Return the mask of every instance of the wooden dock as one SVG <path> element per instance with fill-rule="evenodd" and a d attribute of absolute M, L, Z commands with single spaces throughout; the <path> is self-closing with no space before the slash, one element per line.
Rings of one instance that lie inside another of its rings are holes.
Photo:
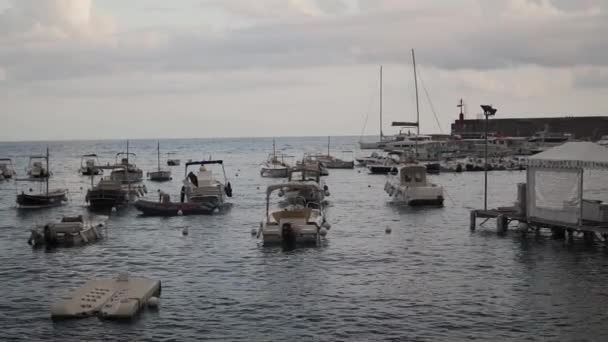
<path fill-rule="evenodd" d="M 510 223 L 514 221 L 518 223 L 518 230 L 523 233 L 534 231 L 539 234 L 542 229 L 550 229 L 554 238 L 571 240 L 577 235 L 582 235 L 583 239 L 587 241 L 593 241 L 598 239 L 604 242 L 608 242 L 608 223 L 598 223 L 585 221 L 581 224 L 570 224 L 562 222 L 535 219 L 529 220 L 518 211 L 516 207 L 501 207 L 487 210 L 480 209 L 470 211 L 470 227 L 471 231 L 475 231 L 477 226 L 477 218 L 496 219 L 496 228 L 498 233 L 503 234 L 508 231 Z"/>

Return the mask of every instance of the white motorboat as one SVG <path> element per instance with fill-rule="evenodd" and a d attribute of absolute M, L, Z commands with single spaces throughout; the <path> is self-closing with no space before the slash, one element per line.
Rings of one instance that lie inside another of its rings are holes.
<path fill-rule="evenodd" d="M 99 162 L 97 154 L 86 154 L 81 157 L 81 166 L 79 171 L 83 175 L 88 175 L 88 176 L 101 174 L 103 171 L 99 166 Z"/>
<path fill-rule="evenodd" d="M 295 183 L 311 185 L 308 187 L 293 189 L 284 189 L 279 192 L 279 196 L 285 196 L 286 201 L 289 203 L 295 203 L 298 199 L 303 199 L 307 202 L 314 202 L 324 204 L 325 197 L 330 195 L 328 187 L 320 177 L 320 173 L 317 169 L 294 168 L 290 170 L 287 183 Z"/>
<path fill-rule="evenodd" d="M 608 136 L 602 136 L 600 140 L 597 141 L 598 144 L 602 146 L 608 147 Z"/>
<path fill-rule="evenodd" d="M 157 162 L 158 166 L 156 171 L 148 172 L 148 178 L 152 181 L 157 181 L 161 182 L 164 181 L 168 181 L 172 179 L 170 170 L 167 170 L 161 169 L 160 162 L 160 145 L 158 141 L 157 143 Z"/>
<path fill-rule="evenodd" d="M 35 155 L 29 157 L 29 163 L 28 167 L 27 172 L 28 177 L 33 178 L 48 178 L 51 174 L 47 168 L 44 163 L 47 156 L 43 155 Z"/>
<path fill-rule="evenodd" d="M 44 225 L 40 225 L 31 231 L 30 237 L 27 242 L 34 247 L 43 247 L 41 246 L 54 247 L 60 246 L 64 247 L 79 246 L 95 242 L 103 238 L 100 230 L 97 229 L 104 226 L 104 222 L 85 222 L 82 216 L 70 217 L 63 216 L 61 222 L 55 223 L 49 223 Z"/>
<path fill-rule="evenodd" d="M 284 178 L 288 177 L 290 165 L 284 160 L 291 157 L 286 155 L 281 154 L 277 155 L 276 150 L 275 140 L 273 138 L 273 153 L 269 155 L 267 161 L 262 164 L 260 170 L 260 174 L 262 177 L 279 178 Z"/>
<path fill-rule="evenodd" d="M 137 183 L 142 181 L 143 177 L 143 171 L 137 167 L 135 163 L 131 163 L 130 158 L 132 157 L 136 157 L 136 153 L 124 152 L 120 152 L 116 154 L 116 160 L 114 165 L 110 166 L 106 166 L 102 167 L 112 169 L 110 176 L 111 180 L 119 181 L 125 184 L 130 183 Z M 120 156 L 120 163 L 118 160 Z"/>
<path fill-rule="evenodd" d="M 220 208 L 226 203 L 226 197 L 232 197 L 232 190 L 231 183 L 228 181 L 222 160 L 211 160 L 207 161 L 195 161 L 187 162 L 185 166 L 185 177 L 181 193 L 181 202 L 185 202 L 199 203 L 214 207 Z M 216 179 L 212 171 L 206 167 L 211 165 L 219 165 L 221 166 L 224 179 L 223 182 Z M 198 173 L 188 172 L 188 167 L 192 165 L 200 165 Z"/>
<path fill-rule="evenodd" d="M 397 174 L 388 178 L 384 188 L 393 201 L 399 203 L 403 203 L 412 206 L 418 206 L 429 205 L 442 206 L 444 201 L 443 188 L 439 185 L 428 182 L 427 177 L 427 171 L 426 166 L 419 164 L 406 164 L 399 167 Z"/>
<path fill-rule="evenodd" d="M 10 179 L 17 175 L 11 158 L 0 158 L 0 175 L 1 175 L 0 179 Z"/>
<path fill-rule="evenodd" d="M 287 191 L 291 192 L 312 191 L 316 191 L 318 187 L 316 184 L 310 184 L 298 182 L 289 182 L 281 184 L 272 185 L 267 188 L 266 195 L 266 214 L 264 219 L 260 224 L 260 228 L 258 231 L 258 237 L 262 236 L 264 245 L 280 244 L 291 248 L 301 244 L 315 244 L 319 242 L 321 237 L 325 235 L 330 226 L 326 222 L 323 207 L 320 203 L 307 201 L 303 197 L 296 203 L 291 203 L 284 207 L 271 210 L 270 200 L 273 192 Z"/>

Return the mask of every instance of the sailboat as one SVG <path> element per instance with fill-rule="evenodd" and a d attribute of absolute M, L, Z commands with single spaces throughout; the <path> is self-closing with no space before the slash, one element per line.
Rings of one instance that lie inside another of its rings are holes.
<path fill-rule="evenodd" d="M 46 183 L 43 191 L 42 188 L 39 193 L 31 194 L 24 191 L 17 195 L 16 201 L 19 207 L 25 209 L 40 208 L 44 208 L 63 205 L 62 204 L 67 201 L 67 189 L 61 189 L 49 190 L 49 176 L 42 178 L 37 178 L 37 181 Z M 47 146 L 46 155 L 40 157 L 45 161 L 46 165 L 45 169 L 49 175 L 49 150 Z M 33 178 L 28 178 L 17 181 L 33 181 Z"/>
<path fill-rule="evenodd" d="M 414 140 L 414 155 L 410 156 L 405 164 L 398 167 L 397 174 L 389 177 L 385 185 L 384 189 L 394 202 L 404 203 L 411 206 L 416 205 L 435 205 L 442 206 L 444 201 L 443 192 L 443 187 L 439 185 L 431 183 L 427 181 L 427 167 L 418 163 L 415 159 L 418 153 L 418 140 Z M 393 122 L 392 126 L 411 127 L 416 127 L 417 133 L 416 137 L 419 137 L 419 105 L 416 66 L 414 50 L 412 48 L 412 56 L 416 97 L 416 108 L 417 118 L 415 123 L 407 122 Z"/>
<path fill-rule="evenodd" d="M 379 137 L 379 141 L 373 142 L 367 142 L 359 141 L 360 149 L 381 149 L 385 147 L 386 143 L 385 138 L 383 134 L 382 127 L 383 123 L 382 114 L 383 116 L 382 109 L 383 100 L 382 93 L 383 82 L 382 77 L 382 66 L 380 66 L 379 77 L 380 81 L 380 85 L 379 87 L 380 91 L 379 112 L 380 128 Z"/>
<path fill-rule="evenodd" d="M 331 169 L 354 169 L 354 160 L 351 159 L 350 161 L 344 160 L 331 155 L 330 152 L 330 143 L 331 139 L 328 135 L 327 150 L 327 155 L 321 155 L 317 156 L 318 160 L 322 162 L 326 168 Z M 341 151 L 344 153 L 352 153 L 352 151 Z"/>
<path fill-rule="evenodd" d="M 161 143 L 157 142 L 157 155 L 158 167 L 156 171 L 148 172 L 148 176 L 149 180 L 154 181 L 168 181 L 172 179 L 170 170 L 162 170 L 160 166 L 160 144 Z"/>

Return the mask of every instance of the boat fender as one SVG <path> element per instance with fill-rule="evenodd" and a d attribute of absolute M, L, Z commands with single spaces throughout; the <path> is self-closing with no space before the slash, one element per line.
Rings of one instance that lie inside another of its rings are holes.
<path fill-rule="evenodd" d="M 182 210 L 178 210 L 177 213 L 178 216 L 183 216 L 183 214 Z"/>
<path fill-rule="evenodd" d="M 116 207 L 114 205 L 111 209 L 112 214 L 113 213 L 116 213 L 117 211 Z"/>
<path fill-rule="evenodd" d="M 190 233 L 189 232 L 187 227 L 184 227 L 182 231 L 182 235 L 185 236 L 186 236 Z"/>
<path fill-rule="evenodd" d="M 328 191 L 329 189 L 327 185 L 324 185 L 323 187 L 324 191 Z"/>
<path fill-rule="evenodd" d="M 258 230 L 256 228 L 252 228 L 250 232 L 252 236 L 256 235 Z"/>
<path fill-rule="evenodd" d="M 155 296 L 151 296 L 147 303 L 149 308 L 154 309 L 158 309 L 160 301 L 161 300 L 157 297 Z"/>
<path fill-rule="evenodd" d="M 229 181 L 224 188 L 225 192 L 228 197 L 232 197 L 232 189 L 231 184 Z"/>
<path fill-rule="evenodd" d="M 329 191 L 325 191 L 324 194 L 326 196 L 330 196 L 330 192 Z"/>
<path fill-rule="evenodd" d="M 325 220 L 322 224 L 322 227 L 328 230 L 331 228 L 331 224 L 330 224 L 326 221 Z"/>
<path fill-rule="evenodd" d="M 320 236 L 324 237 L 326 236 L 328 232 L 327 229 L 326 229 L 322 227 L 321 229 L 320 227 L 319 234 Z"/>

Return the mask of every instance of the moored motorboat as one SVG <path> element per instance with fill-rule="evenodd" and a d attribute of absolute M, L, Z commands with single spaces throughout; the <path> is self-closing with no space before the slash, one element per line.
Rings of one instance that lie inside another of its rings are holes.
<path fill-rule="evenodd" d="M 226 201 L 226 197 L 232 197 L 232 187 L 227 178 L 223 162 L 222 160 L 209 160 L 207 161 L 193 161 L 185 163 L 185 177 L 181 193 L 182 198 L 179 202 L 185 202 L 203 204 L 209 207 L 215 207 L 222 208 Z M 224 181 L 222 182 L 216 179 L 212 171 L 205 166 L 217 165 L 221 165 Z M 188 167 L 194 165 L 200 165 L 198 173 L 188 172 Z"/>
<path fill-rule="evenodd" d="M 17 175 L 11 158 L 0 158 L 0 172 L 1 178 L 6 179 L 10 179 Z"/>
<path fill-rule="evenodd" d="M 179 166 L 181 162 L 180 159 L 170 158 L 168 158 L 172 155 L 177 154 L 174 152 L 171 152 L 167 153 L 167 165 L 170 166 Z"/>
<path fill-rule="evenodd" d="M 287 182 L 289 184 L 293 183 L 309 185 L 301 188 L 287 188 L 283 189 L 279 192 L 279 196 L 284 196 L 287 203 L 294 203 L 300 199 L 302 199 L 307 202 L 314 202 L 324 205 L 325 201 L 325 197 L 330 195 L 328 187 L 321 178 L 319 170 L 313 169 L 309 169 L 298 167 L 290 170 Z"/>
<path fill-rule="evenodd" d="M 101 211 L 124 207 L 138 198 L 144 195 L 147 191 L 145 185 L 139 184 L 133 184 L 129 183 L 125 184 L 120 180 L 112 179 L 112 177 L 107 177 L 99 180 L 99 182 L 88 190 L 86 195 L 85 200 L 89 205 L 89 209 L 96 211 L 101 210 Z M 121 172 L 122 169 L 114 169 L 113 172 Z M 123 174 L 127 171 L 122 170 Z"/>
<path fill-rule="evenodd" d="M 125 184 L 128 183 L 137 183 L 142 181 L 143 177 L 143 171 L 130 161 L 130 157 L 136 157 L 136 153 L 124 152 L 120 152 L 116 154 L 116 160 L 114 165 L 104 168 L 112 169 L 110 176 L 111 179 L 118 181 Z M 118 162 L 119 156 L 120 158 L 120 162 Z"/>
<path fill-rule="evenodd" d="M 29 238 L 28 243 L 34 247 L 40 247 L 44 246 L 51 247 L 64 247 L 79 246 L 97 241 L 103 238 L 101 232 L 98 228 L 104 227 L 104 223 L 100 222 L 96 223 L 89 222 L 85 222 L 82 216 L 72 217 L 68 217 L 64 216 L 60 222 L 54 223 L 48 223 L 42 226 L 38 226 L 32 230 Z"/>
<path fill-rule="evenodd" d="M 48 155 L 34 155 L 29 157 L 29 163 L 28 167 L 27 172 L 28 177 L 33 178 L 46 178 L 50 177 L 51 173 L 48 169 L 48 165 L 45 164 L 45 160 L 47 160 Z M 48 153 L 48 148 L 47 151 Z"/>
<path fill-rule="evenodd" d="M 81 166 L 79 170 L 82 175 L 86 175 L 88 176 L 101 174 L 103 171 L 99 166 L 99 162 L 97 154 L 86 154 L 81 156 Z"/>
<path fill-rule="evenodd" d="M 257 236 L 262 236 L 264 245 L 281 244 L 289 248 L 305 244 L 317 244 L 326 233 L 330 226 L 325 220 L 324 209 L 320 203 L 308 202 L 302 198 L 300 202 L 288 204 L 286 207 L 279 208 L 271 212 L 270 201 L 272 193 L 276 191 L 285 191 L 296 192 L 309 190 L 314 191 L 315 184 L 310 184 L 295 182 L 286 183 L 269 186 L 266 191 L 266 212 L 264 220 L 260 224 Z"/>
<path fill-rule="evenodd" d="M 384 189 L 394 202 L 403 203 L 412 206 L 432 205 L 437 206 L 442 206 L 444 201 L 443 192 L 443 187 L 432 183 L 428 182 L 427 177 L 427 171 L 425 166 L 420 164 L 408 164 L 400 166 L 396 175 L 389 177 L 385 185 Z"/>

